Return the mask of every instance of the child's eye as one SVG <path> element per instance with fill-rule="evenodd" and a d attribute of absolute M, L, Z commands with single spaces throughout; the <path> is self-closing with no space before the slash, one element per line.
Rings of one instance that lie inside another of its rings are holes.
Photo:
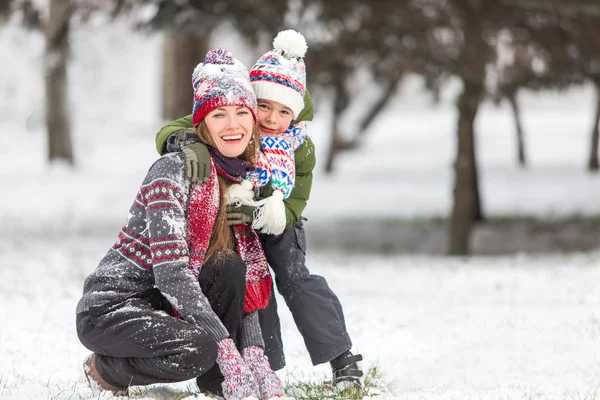
<path fill-rule="evenodd" d="M 282 110 L 281 113 L 286 116 L 288 116 L 292 114 L 287 110 Z"/>
<path fill-rule="evenodd" d="M 269 109 L 267 105 L 265 104 L 259 104 L 258 107 L 262 109 L 267 110 Z"/>

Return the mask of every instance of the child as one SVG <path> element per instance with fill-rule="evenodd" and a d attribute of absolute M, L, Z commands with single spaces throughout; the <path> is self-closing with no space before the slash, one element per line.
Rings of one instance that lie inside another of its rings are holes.
<path fill-rule="evenodd" d="M 340 302 L 323 277 L 311 274 L 305 264 L 306 242 L 301 215 L 309 198 L 312 181 L 312 172 L 316 161 L 314 147 L 310 137 L 298 132 L 298 127 L 302 132 L 302 121 L 312 120 L 312 103 L 306 87 L 306 78 L 303 58 L 306 47 L 304 39 L 299 33 L 292 31 L 279 32 L 274 42 L 274 48 L 259 59 L 250 72 L 250 78 L 258 100 L 258 127 L 261 137 L 280 136 L 289 133 L 287 137 L 297 146 L 293 152 L 294 181 L 293 188 L 284 200 L 286 219 L 285 230 L 279 235 L 259 234 L 268 261 L 275 274 L 277 287 L 289 308 L 301 334 L 314 366 L 329 361 L 332 368 L 334 386 L 360 385 L 362 373 L 357 364 L 363 357 L 349 352 L 352 344 L 346 329 L 343 311 Z M 206 149 L 197 143 L 186 144 L 184 130 L 190 127 L 189 117 L 184 117 L 163 127 L 156 136 L 157 150 L 162 154 L 168 151 L 178 151 L 182 145 L 188 167 L 188 175 L 194 179 L 205 179 Z M 229 223 L 241 223 L 253 220 L 255 213 L 246 206 L 228 213 Z M 265 333 L 265 324 L 278 324 L 278 318 L 268 318 L 268 309 L 260 312 L 261 326 Z M 261 198 L 268 198 L 275 190 L 272 185 L 261 190 Z M 268 338 L 265 337 L 265 354 L 270 357 Z M 264 147 L 266 140 L 260 140 Z M 272 367 L 275 360 L 270 359 Z"/>

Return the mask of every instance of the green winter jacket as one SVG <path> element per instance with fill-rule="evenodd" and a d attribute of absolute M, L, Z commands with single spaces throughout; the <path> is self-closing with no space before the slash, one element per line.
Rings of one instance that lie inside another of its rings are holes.
<path fill-rule="evenodd" d="M 306 136 L 304 142 L 295 152 L 295 166 L 296 172 L 295 185 L 290 195 L 284 202 L 286 209 L 286 228 L 293 228 L 299 220 L 304 210 L 309 199 L 312 185 L 312 172 L 316 163 L 316 159 L 314 145 L 309 136 Z M 162 155 L 166 153 L 166 146 L 168 138 L 173 135 L 184 129 L 193 128 L 192 117 L 193 116 L 189 115 L 171 122 L 163 127 L 156 135 L 156 147 L 158 152 Z M 261 197 L 267 197 L 272 193 L 273 189 L 268 186 L 261 190 Z M 296 122 L 301 120 L 302 114 Z"/>

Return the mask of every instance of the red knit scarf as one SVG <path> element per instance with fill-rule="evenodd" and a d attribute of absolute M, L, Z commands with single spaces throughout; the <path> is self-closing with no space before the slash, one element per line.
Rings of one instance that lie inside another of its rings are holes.
<path fill-rule="evenodd" d="M 211 158 L 211 172 L 208 182 L 192 185 L 189 207 L 188 232 L 188 243 L 190 251 L 190 269 L 197 279 L 204 261 L 217 216 L 220 202 L 220 189 L 217 174 L 236 181 L 235 177 L 228 174 L 221 168 L 216 167 L 215 163 Z M 244 307 L 245 313 L 264 308 L 268 305 L 272 287 L 272 281 L 270 276 L 268 264 L 258 237 L 249 223 L 232 226 L 238 254 L 247 266 L 246 279 L 246 293 Z"/>

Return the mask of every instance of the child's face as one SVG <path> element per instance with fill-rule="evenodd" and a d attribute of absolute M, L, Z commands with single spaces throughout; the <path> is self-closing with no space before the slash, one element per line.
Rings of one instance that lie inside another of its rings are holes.
<path fill-rule="evenodd" d="M 258 99 L 258 128 L 260 135 L 275 135 L 284 133 L 290 125 L 293 119 L 293 113 L 289 108 L 278 102 L 272 101 L 270 100 Z"/>
<path fill-rule="evenodd" d="M 251 111 L 247 107 L 233 106 L 224 106 L 213 110 L 206 115 L 204 122 L 215 146 L 222 155 L 229 157 L 238 157 L 244 152 L 252 136 L 254 121 Z"/>

